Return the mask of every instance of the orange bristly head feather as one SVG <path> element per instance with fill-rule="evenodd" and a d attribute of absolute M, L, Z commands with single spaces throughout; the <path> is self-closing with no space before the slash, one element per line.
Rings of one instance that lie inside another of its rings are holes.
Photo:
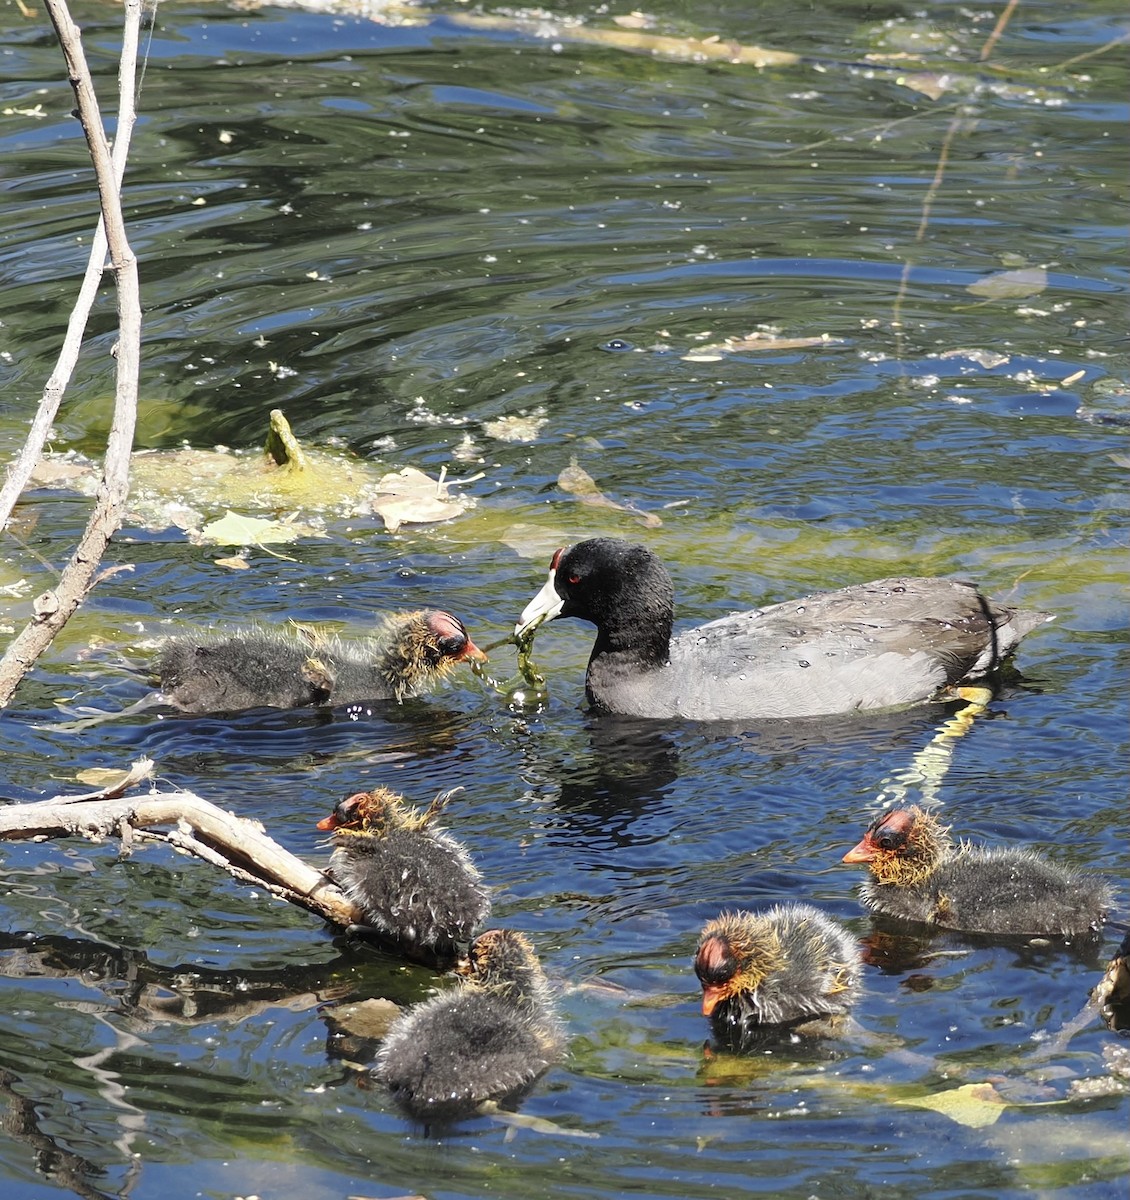
<path fill-rule="evenodd" d="M 842 861 L 846 863 L 866 863 L 875 879 L 880 883 L 898 886 L 913 886 L 927 879 L 940 865 L 949 848 L 948 827 L 944 827 L 928 812 L 914 806 L 908 809 L 896 808 L 887 811 L 874 821 L 858 844 L 844 855 Z"/>
<path fill-rule="evenodd" d="M 742 992 L 754 992 L 781 960 L 781 946 L 778 934 L 769 924 L 751 915 L 725 913 L 704 927 L 694 964 L 696 973 L 703 988 L 702 1012 L 709 1017 L 719 1004 Z"/>

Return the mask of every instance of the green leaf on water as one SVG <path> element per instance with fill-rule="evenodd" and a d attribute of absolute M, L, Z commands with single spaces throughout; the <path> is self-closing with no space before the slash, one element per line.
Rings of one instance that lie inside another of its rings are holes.
<path fill-rule="evenodd" d="M 1008 299 L 1025 297 L 1041 293 L 1047 288 L 1047 270 L 1042 267 L 1026 267 L 1018 270 L 1007 270 L 989 275 L 969 285 L 966 289 L 969 293 L 989 299 Z"/>
<path fill-rule="evenodd" d="M 990 1082 L 965 1085 L 923 1097 L 898 1100 L 900 1104 L 933 1110 L 962 1125 L 973 1128 L 980 1128 L 994 1124 L 1008 1105 Z"/>
<path fill-rule="evenodd" d="M 260 546 L 291 543 L 303 537 L 325 537 L 325 532 L 303 522 L 286 520 L 276 521 L 247 516 L 228 510 L 225 516 L 204 526 L 196 537 L 197 541 L 234 546 Z"/>

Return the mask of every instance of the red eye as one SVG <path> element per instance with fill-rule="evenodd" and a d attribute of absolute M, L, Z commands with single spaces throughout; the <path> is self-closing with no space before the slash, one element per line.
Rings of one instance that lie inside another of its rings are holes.
<path fill-rule="evenodd" d="M 581 579 L 580 575 L 574 573 L 567 576 L 567 582 L 571 585 L 576 585 L 580 583 Z"/>

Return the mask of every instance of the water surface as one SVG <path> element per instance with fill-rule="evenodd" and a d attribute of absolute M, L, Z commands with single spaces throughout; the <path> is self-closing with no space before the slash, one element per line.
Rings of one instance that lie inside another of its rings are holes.
<path fill-rule="evenodd" d="M 807 56 L 790 69 L 681 62 L 441 16 L 399 26 L 357 15 L 167 3 L 157 13 L 125 194 L 146 313 L 139 448 L 259 444 L 270 408 L 282 408 L 307 443 L 331 443 L 376 465 L 467 476 L 478 507 L 455 523 L 387 532 L 378 518 L 329 513 L 326 532 L 231 572 L 177 531 L 126 526 L 108 556 L 135 569 L 101 583 L 0 719 L 6 796 L 19 802 L 77 789 L 76 772 L 152 755 L 163 780 L 262 821 L 295 854 L 325 860 L 315 823 L 347 792 L 385 782 L 419 802 L 459 784 L 449 819 L 495 889 L 495 920 L 528 931 L 558 988 L 572 1048 L 521 1107 L 558 1128 L 514 1130 L 485 1118 L 428 1138 L 338 1058 L 323 1006 L 347 996 L 425 997 L 435 977 L 329 932 L 310 917 L 157 847 L 121 860 L 113 843 L 5 844 L 0 899 L 0 1084 L 10 1116 L 0 1137 L 4 1195 L 258 1196 L 917 1196 L 1124 1195 L 1126 1096 L 1062 1104 L 1072 1079 L 1101 1076 L 1113 1035 L 1093 1020 L 1044 1061 L 1035 1050 L 1079 1013 L 1121 931 L 1090 947 L 985 944 L 871 929 L 838 858 L 859 837 L 881 787 L 932 737 L 945 709 L 743 730 L 601 719 L 584 712 L 582 678 L 592 631 L 563 621 L 537 639 L 552 696 L 544 711 L 517 711 L 466 672 L 425 701 L 353 714 L 257 713 L 191 720 L 152 711 L 82 732 L 65 729 L 57 702 L 121 709 L 145 693 L 144 664 L 162 634 L 241 621 L 336 620 L 362 631 L 376 613 L 433 603 L 460 614 L 479 643 L 503 635 L 542 580 L 552 547 L 597 533 L 646 540 L 672 567 L 683 623 L 896 571 L 976 576 L 993 593 L 1058 614 L 1023 646 L 1021 672 L 958 745 L 940 797 L 959 835 L 1030 846 L 1113 875 L 1126 923 L 1126 631 L 1125 54 L 1096 53 L 1123 28 L 1113 4 L 1022 5 L 989 66 L 974 66 L 995 15 L 862 7 L 655 9 L 660 31 L 761 43 Z M 0 364 L 4 445 L 15 449 L 47 378 L 84 264 L 95 204 L 68 83 L 47 25 L 11 11 L 3 21 Z M 710 1047 L 690 963 L 700 926 L 722 906 L 815 902 L 869 940 L 860 1034 L 828 1047 L 737 1057 Z M 88 507 L 74 492 L 29 493 L 3 556 L 3 584 L 26 580 L 6 617 L 17 628 L 70 552 Z M 97 455 L 104 442 L 112 392 L 113 299 L 107 286 L 53 446 Z M 994 1124 L 972 1128 L 906 1101 L 988 1079 L 1011 1104 Z M 864 56 L 925 44 L 956 81 L 935 101 Z M 112 89 L 121 34 L 117 12 L 84 5 L 77 13 L 102 92 Z M 984 299 L 968 285 L 1023 266 L 1048 272 L 1033 295 Z M 826 344 L 691 353 L 765 327 Z M 639 512 L 587 506 L 557 483 L 574 458 L 609 499 Z M 949 131 L 948 162 L 919 239 L 929 187 Z M 604 28 L 608 17 L 577 4 L 567 12 Z"/>

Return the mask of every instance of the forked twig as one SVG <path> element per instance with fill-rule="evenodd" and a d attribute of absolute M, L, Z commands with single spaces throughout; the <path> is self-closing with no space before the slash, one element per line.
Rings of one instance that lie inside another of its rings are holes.
<path fill-rule="evenodd" d="M 37 460 L 73 367 L 108 247 L 116 282 L 119 325 L 114 410 L 104 458 L 103 475 L 88 524 L 56 586 L 37 600 L 34 617 L 9 645 L 0 663 L 0 707 L 7 704 L 20 680 L 85 598 L 108 542 L 121 523 L 128 491 L 129 468 L 136 418 L 140 356 L 141 311 L 137 264 L 127 240 L 120 202 L 120 185 L 134 116 L 133 101 L 141 0 L 126 0 L 126 22 L 120 73 L 120 106 L 117 144 L 112 157 L 78 30 L 63 0 L 44 0 L 64 54 L 97 179 L 101 205 L 103 238 L 96 233 L 86 277 L 70 322 L 58 365 L 47 387 L 29 439 L 3 490 L 0 520 L 2 526 Z"/>

